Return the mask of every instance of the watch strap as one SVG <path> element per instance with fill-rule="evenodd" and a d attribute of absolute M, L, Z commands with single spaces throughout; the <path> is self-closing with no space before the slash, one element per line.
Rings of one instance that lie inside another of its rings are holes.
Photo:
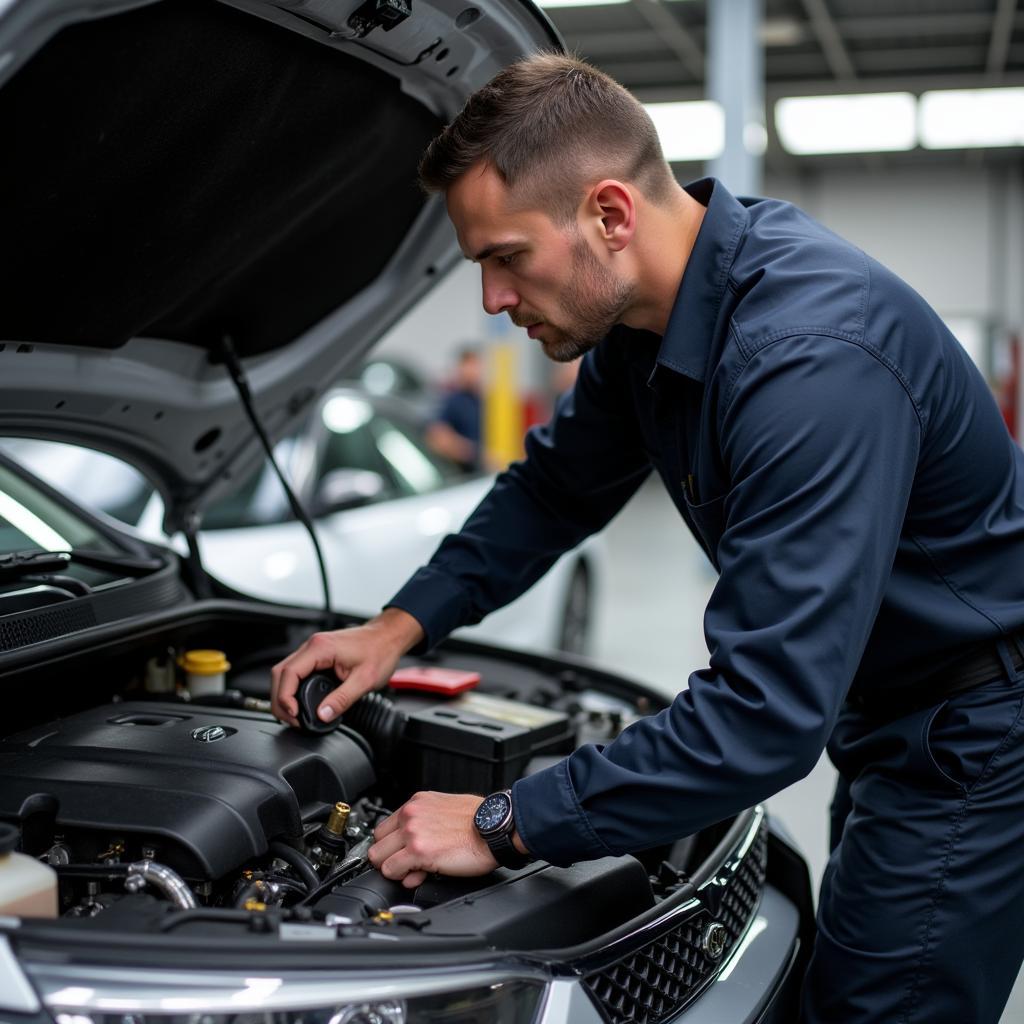
<path fill-rule="evenodd" d="M 484 837 L 489 848 L 500 866 L 512 869 L 522 868 L 531 862 L 532 858 L 519 852 L 513 844 L 511 830 L 494 835 Z"/>

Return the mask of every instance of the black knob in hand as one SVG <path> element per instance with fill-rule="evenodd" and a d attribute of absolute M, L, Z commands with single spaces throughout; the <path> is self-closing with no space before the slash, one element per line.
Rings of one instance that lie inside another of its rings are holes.
<path fill-rule="evenodd" d="M 308 733 L 323 734 L 334 730 L 339 722 L 337 718 L 325 722 L 318 717 L 317 711 L 324 698 L 340 685 L 339 681 L 332 675 L 321 673 L 315 673 L 300 681 L 295 695 L 298 706 L 298 717 L 301 729 Z"/>

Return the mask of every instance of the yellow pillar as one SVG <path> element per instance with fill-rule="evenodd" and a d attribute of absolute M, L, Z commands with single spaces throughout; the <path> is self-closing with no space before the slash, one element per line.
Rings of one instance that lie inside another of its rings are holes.
<path fill-rule="evenodd" d="M 484 400 L 484 451 L 486 466 L 500 470 L 523 454 L 523 418 L 518 376 L 518 348 L 515 342 L 502 342 L 488 347 L 488 369 Z"/>

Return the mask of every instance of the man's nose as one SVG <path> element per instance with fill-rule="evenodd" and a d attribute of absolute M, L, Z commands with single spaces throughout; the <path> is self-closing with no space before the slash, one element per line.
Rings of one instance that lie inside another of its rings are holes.
<path fill-rule="evenodd" d="M 513 309 L 519 304 L 519 297 L 516 291 L 496 275 L 490 273 L 485 270 L 482 276 L 483 307 L 488 314 L 495 315 L 507 310 Z"/>

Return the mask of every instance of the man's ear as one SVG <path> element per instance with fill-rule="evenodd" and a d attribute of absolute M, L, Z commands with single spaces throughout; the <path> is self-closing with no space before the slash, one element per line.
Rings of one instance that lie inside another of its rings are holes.
<path fill-rule="evenodd" d="M 636 229 L 637 215 L 636 203 L 630 189 L 620 181 L 613 179 L 606 179 L 593 186 L 584 202 L 584 214 L 597 228 L 600 240 L 610 251 L 617 252 L 626 248 L 631 240 Z"/>

